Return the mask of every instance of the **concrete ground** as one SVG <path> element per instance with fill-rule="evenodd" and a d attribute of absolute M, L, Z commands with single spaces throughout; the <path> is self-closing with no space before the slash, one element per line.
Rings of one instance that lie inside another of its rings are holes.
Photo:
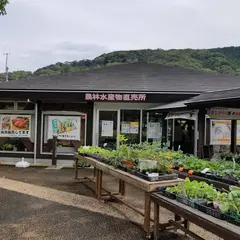
<path fill-rule="evenodd" d="M 94 240 L 98 240 L 102 239 L 107 240 L 119 239 L 136 240 L 144 239 L 143 233 L 139 228 L 124 220 L 93 212 L 49 201 L 19 193 L 7 190 L 0 189 L 1 208 L 0 215 L 1 226 L 0 224 L 1 239 L 8 240 L 36 239 L 47 240 L 51 239 L 62 240 L 76 240 L 74 239 L 84 240 L 89 239 Z"/>
<path fill-rule="evenodd" d="M 122 204 L 114 202 L 103 203 L 96 200 L 93 193 L 89 188 L 94 188 L 94 183 L 76 183 L 73 177 L 74 173 L 74 169 L 48 170 L 41 168 L 32 168 L 20 169 L 12 167 L 0 166 L 0 219 L 1 223 L 0 228 L 1 235 L 0 239 L 12 240 L 31 239 L 36 239 L 40 240 L 45 239 L 81 239 L 99 239 L 97 240 L 107 239 L 111 240 L 116 239 L 135 240 L 145 239 L 143 231 L 137 225 L 144 220 L 137 214 Z M 139 209 L 143 209 L 143 193 L 130 186 L 127 186 L 126 193 L 128 199 Z M 104 176 L 103 185 L 112 190 L 117 190 L 117 180 L 109 176 Z M 220 239 L 198 227 L 191 225 L 192 230 L 199 233 L 204 239 L 215 240 Z M 161 235 L 161 240 L 182 239 L 183 238 L 171 233 Z M 161 208 L 161 222 L 165 221 L 174 216 L 167 211 Z M 79 176 L 92 176 L 92 169 L 79 169 Z"/>

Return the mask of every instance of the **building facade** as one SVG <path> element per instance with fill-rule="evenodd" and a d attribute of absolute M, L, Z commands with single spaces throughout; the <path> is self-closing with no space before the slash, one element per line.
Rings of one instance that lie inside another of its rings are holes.
<path fill-rule="evenodd" d="M 24 157 L 32 159 L 36 162 L 40 159 L 51 159 L 53 148 L 53 136 L 56 135 L 58 139 L 57 148 L 58 159 L 72 159 L 73 154 L 82 145 L 106 146 L 110 148 L 116 148 L 119 144 L 117 137 L 120 133 L 126 135 L 129 143 L 140 143 L 146 141 L 168 141 L 168 126 L 169 120 L 165 121 L 169 110 L 161 111 L 155 111 L 161 106 L 175 102 L 183 101 L 196 96 L 205 91 L 224 88 L 226 83 L 219 84 L 219 79 L 213 74 L 206 75 L 192 70 L 185 70 L 178 68 L 165 67 L 154 64 L 126 64 L 117 66 L 93 70 L 86 72 L 69 75 L 49 77 L 44 77 L 0 83 L 0 158 L 12 157 Z M 240 80 L 234 77 L 227 81 L 234 87 L 240 87 Z M 197 124 L 195 130 L 195 139 L 197 139 Z"/>

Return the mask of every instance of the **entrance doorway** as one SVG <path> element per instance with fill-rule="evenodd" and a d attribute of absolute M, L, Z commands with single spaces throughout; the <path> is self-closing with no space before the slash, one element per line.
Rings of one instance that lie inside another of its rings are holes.
<path fill-rule="evenodd" d="M 174 134 L 174 150 L 177 151 L 179 145 L 181 146 L 181 150 L 185 153 L 190 154 L 194 154 L 194 140 L 195 124 L 194 120 L 180 119 L 175 119 Z"/>
<path fill-rule="evenodd" d="M 111 148 L 109 149 L 114 149 L 118 148 L 119 144 L 118 138 L 117 136 L 121 134 L 125 136 L 127 140 L 127 144 L 137 144 L 141 142 L 141 133 L 142 123 L 141 110 L 127 109 L 118 109 L 114 110 L 104 109 L 98 109 L 97 112 L 95 131 L 96 131 L 95 136 L 95 144 L 100 147 Z"/>
<path fill-rule="evenodd" d="M 99 110 L 98 113 L 98 132 L 97 134 L 98 138 L 97 140 L 98 146 L 102 147 L 106 147 L 112 149 L 116 149 L 118 144 L 117 141 L 117 135 L 119 126 L 118 125 L 119 111 L 115 110 Z"/>
<path fill-rule="evenodd" d="M 165 120 L 167 120 L 167 135 L 168 145 L 171 149 L 176 150 L 178 150 L 180 145 L 180 149 L 185 153 L 197 155 L 197 151 L 198 131 L 198 111 L 195 110 L 193 111 L 173 112 L 169 112 Z"/>

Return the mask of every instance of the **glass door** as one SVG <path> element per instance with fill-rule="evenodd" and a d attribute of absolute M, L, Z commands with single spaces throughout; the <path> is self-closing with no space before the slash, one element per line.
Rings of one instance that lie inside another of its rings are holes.
<path fill-rule="evenodd" d="M 117 139 L 118 131 L 119 126 L 118 125 L 119 111 L 115 110 L 99 110 L 98 115 L 98 146 L 107 148 L 112 149 L 116 149 L 117 147 Z"/>
<path fill-rule="evenodd" d="M 168 119 L 167 122 L 167 146 L 171 149 L 173 149 L 174 135 L 174 124 L 175 120 L 173 119 Z"/>
<path fill-rule="evenodd" d="M 147 118 L 147 141 L 150 142 L 155 142 L 153 141 L 161 142 L 162 140 L 162 124 L 163 126 L 162 114 L 160 113 L 153 112 L 149 112 Z"/>

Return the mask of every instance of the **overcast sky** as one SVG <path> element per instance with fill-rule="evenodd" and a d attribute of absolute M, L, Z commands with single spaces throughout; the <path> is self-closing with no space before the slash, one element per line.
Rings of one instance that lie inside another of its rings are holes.
<path fill-rule="evenodd" d="M 240 45 L 240 16 L 239 12 L 240 6 L 240 0 L 10 0 L 7 10 L 8 14 L 0 18 L 0 51 L 11 51 L 9 62 L 10 71 L 22 69 L 27 70 L 34 70 L 40 67 L 60 61 L 69 61 L 85 59 L 91 59 L 101 54 L 116 50 L 124 50 L 149 48 L 153 49 L 160 48 L 166 49 L 175 48 L 207 48 Z M 0 71 L 4 71 L 4 56 L 0 53 Z"/>

